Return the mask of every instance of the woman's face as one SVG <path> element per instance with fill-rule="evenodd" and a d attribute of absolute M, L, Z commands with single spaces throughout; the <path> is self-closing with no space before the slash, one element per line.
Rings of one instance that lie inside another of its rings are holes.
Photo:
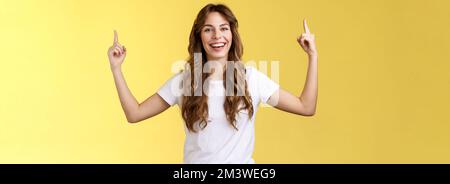
<path fill-rule="evenodd" d="M 228 61 L 228 54 L 230 47 L 232 43 L 232 34 L 231 29 L 229 23 L 220 13 L 216 12 L 212 12 L 208 14 L 204 24 L 201 30 L 201 37 L 202 43 L 207 55 L 207 60 L 224 61 Z"/>

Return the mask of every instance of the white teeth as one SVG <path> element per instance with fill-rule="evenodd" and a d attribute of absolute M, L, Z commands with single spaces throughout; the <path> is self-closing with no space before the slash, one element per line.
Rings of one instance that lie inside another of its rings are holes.
<path fill-rule="evenodd" d="M 225 43 L 217 43 L 213 44 L 209 44 L 213 47 L 221 47 L 225 45 Z"/>

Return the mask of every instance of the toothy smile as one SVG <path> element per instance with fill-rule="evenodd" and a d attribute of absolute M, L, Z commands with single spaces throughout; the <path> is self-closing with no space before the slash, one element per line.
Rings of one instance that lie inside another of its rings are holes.
<path fill-rule="evenodd" d="M 214 43 L 208 44 L 213 48 L 219 48 L 224 47 L 226 43 L 224 42 L 216 42 L 218 43 Z"/>

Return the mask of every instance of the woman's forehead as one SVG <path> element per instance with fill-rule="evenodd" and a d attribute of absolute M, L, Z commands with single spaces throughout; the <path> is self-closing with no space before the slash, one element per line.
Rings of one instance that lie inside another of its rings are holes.
<path fill-rule="evenodd" d="M 229 23 L 222 14 L 221 14 L 217 12 L 212 12 L 207 15 L 204 25 L 207 26 L 220 26 L 229 25 Z"/>

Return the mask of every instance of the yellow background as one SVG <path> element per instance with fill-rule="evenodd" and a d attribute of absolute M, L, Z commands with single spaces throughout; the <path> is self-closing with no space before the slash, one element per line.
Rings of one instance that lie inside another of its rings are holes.
<path fill-rule="evenodd" d="M 290 114 L 271 108 L 259 108 L 256 120 L 256 145 L 254 157 L 257 163 L 450 163 L 450 71 L 450 21 L 449 0 L 412 1 L 408 0 L 282 1 L 224 1 L 234 12 L 240 22 L 240 31 L 244 46 L 244 61 L 280 60 L 280 86 L 299 96 L 305 82 L 307 58 L 295 39 L 302 31 L 301 19 L 308 18 L 311 31 L 316 35 L 319 58 L 319 93 L 317 113 L 314 117 L 304 117 Z M 182 119 L 176 106 L 155 117 L 136 124 L 128 124 L 122 111 L 114 84 L 106 53 L 113 40 L 113 28 L 119 32 L 119 41 L 127 47 L 128 55 L 123 66 L 124 75 L 133 93 L 140 102 L 154 93 L 172 74 L 170 68 L 173 62 L 187 58 L 188 36 L 196 14 L 208 1 L 159 1 L 129 0 L 123 1 L 58 0 L 15 1 L 1 0 L 0 13 L 0 163 L 182 163 L 184 136 Z"/>

